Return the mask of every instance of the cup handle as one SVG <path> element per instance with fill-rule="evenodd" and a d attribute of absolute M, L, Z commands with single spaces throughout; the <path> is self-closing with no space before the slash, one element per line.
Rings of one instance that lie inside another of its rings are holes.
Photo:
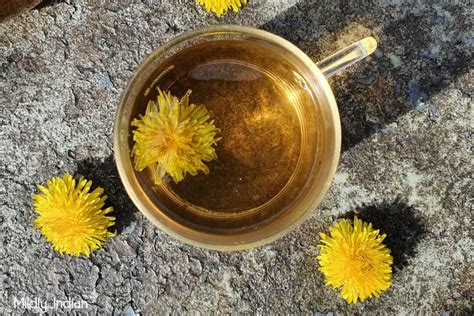
<path fill-rule="evenodd" d="M 326 78 L 328 78 L 340 72 L 346 68 L 358 62 L 371 54 L 376 50 L 377 46 L 377 41 L 372 37 L 367 37 L 349 46 L 326 58 L 316 63 L 317 67 L 322 71 Z"/>

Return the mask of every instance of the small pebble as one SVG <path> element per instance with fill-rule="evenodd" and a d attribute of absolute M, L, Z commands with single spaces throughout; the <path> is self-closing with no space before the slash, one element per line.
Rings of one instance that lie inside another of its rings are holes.
<path fill-rule="evenodd" d="M 132 221 L 123 229 L 123 233 L 126 234 L 131 234 L 135 229 L 136 225 L 136 221 Z"/>
<path fill-rule="evenodd" d="M 443 24 L 445 21 L 445 17 L 443 16 L 437 16 L 435 19 L 435 23 L 438 24 Z"/>
<path fill-rule="evenodd" d="M 438 118 L 436 109 L 434 105 L 430 104 L 428 107 L 428 115 L 430 120 L 434 122 L 438 121 Z"/>
<path fill-rule="evenodd" d="M 425 105 L 424 103 L 429 100 L 429 97 L 427 93 L 423 90 L 416 84 L 411 84 L 409 90 L 409 94 L 411 102 L 416 112 L 417 111 L 418 112 L 424 109 Z"/>
<path fill-rule="evenodd" d="M 100 80 L 98 85 L 100 89 L 105 89 L 110 87 L 113 86 L 111 79 L 108 73 L 105 73 L 102 79 Z"/>
<path fill-rule="evenodd" d="M 374 55 L 378 58 L 380 58 L 384 56 L 384 54 L 382 50 L 380 49 L 376 49 L 374 53 Z"/>
<path fill-rule="evenodd" d="M 381 129 L 381 132 L 386 135 L 394 134 L 395 133 L 395 129 L 390 127 L 386 128 Z"/>
<path fill-rule="evenodd" d="M 380 120 L 377 116 L 369 114 L 370 113 L 366 113 L 366 121 L 371 123 L 378 124 L 380 123 Z"/>
<path fill-rule="evenodd" d="M 432 60 L 436 60 L 437 57 L 434 53 L 430 52 L 424 55 L 427 59 Z"/>
<path fill-rule="evenodd" d="M 124 311 L 124 316 L 138 316 L 132 308 L 131 306 L 127 306 L 127 307 Z"/>
<path fill-rule="evenodd" d="M 388 56 L 391 62 L 393 67 L 396 68 L 400 68 L 402 64 L 402 62 L 400 58 L 394 54 L 393 53 L 389 53 Z"/>

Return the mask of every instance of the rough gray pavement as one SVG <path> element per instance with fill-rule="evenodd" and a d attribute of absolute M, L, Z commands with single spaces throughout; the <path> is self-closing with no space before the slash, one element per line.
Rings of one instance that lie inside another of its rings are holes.
<path fill-rule="evenodd" d="M 1 133 L 0 192 L 0 315 L 40 312 L 14 305 L 16 300 L 25 299 L 86 301 L 87 309 L 48 309 L 48 313 L 109 314 L 153 314 L 168 312 L 228 313 L 232 312 L 275 313 L 332 312 L 338 314 L 373 312 L 393 314 L 472 314 L 473 287 L 472 236 L 473 191 L 472 186 L 473 81 L 472 54 L 474 44 L 472 3 L 468 1 L 343 1 L 252 0 L 240 13 L 218 18 L 206 13 L 191 0 L 124 0 L 114 1 L 68 0 L 57 3 L 52 1 L 0 25 L 0 128 Z M 341 111 L 344 137 L 342 159 L 334 182 L 324 201 L 304 225 L 286 237 L 262 248 L 234 253 L 222 253 L 197 249 L 180 243 L 158 230 L 137 211 L 124 192 L 112 159 L 112 135 L 114 115 L 119 98 L 132 72 L 147 54 L 182 32 L 202 26 L 223 23 L 255 26 L 282 35 L 298 45 L 316 61 L 349 43 L 368 35 L 375 36 L 381 45 L 374 56 L 331 80 Z M 119 219 L 118 236 L 89 258 L 62 256 L 53 251 L 31 224 L 34 216 L 31 199 L 36 185 L 66 171 L 82 174 L 106 188 Z M 340 217 L 350 216 L 351 212 L 358 212 L 389 234 L 387 241 L 395 257 L 394 285 L 380 298 L 349 306 L 332 288 L 325 287 L 315 259 L 319 234 Z"/>

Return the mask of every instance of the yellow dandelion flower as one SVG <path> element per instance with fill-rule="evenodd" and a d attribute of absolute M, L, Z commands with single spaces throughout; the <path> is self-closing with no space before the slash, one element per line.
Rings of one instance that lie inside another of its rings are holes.
<path fill-rule="evenodd" d="M 205 7 L 206 11 L 208 12 L 212 11 L 213 12 L 218 16 L 225 15 L 230 7 L 233 11 L 238 12 L 242 5 L 247 3 L 247 0 L 198 0 L 199 4 Z"/>
<path fill-rule="evenodd" d="M 104 190 L 99 187 L 89 193 L 92 183 L 81 177 L 77 182 L 70 174 L 66 173 L 63 178 L 55 177 L 48 182 L 46 187 L 38 184 L 38 188 L 41 192 L 33 196 L 33 204 L 38 216 L 34 222 L 36 227 L 45 237 L 47 241 L 51 242 L 53 248 L 61 253 L 78 256 L 82 254 L 89 256 L 91 251 L 99 248 L 111 237 L 115 235 L 107 230 L 114 225 L 115 217 L 106 215 L 112 211 L 112 206 L 102 210 L 107 196 L 103 194 Z"/>
<path fill-rule="evenodd" d="M 357 303 L 358 299 L 362 301 L 373 296 L 379 297 L 380 293 L 388 289 L 391 285 L 392 265 L 393 260 L 389 250 L 382 242 L 387 235 L 379 235 L 379 230 L 374 230 L 371 224 L 362 221 L 355 217 L 353 226 L 345 219 L 335 224 L 331 227 L 329 236 L 323 233 L 320 234 L 322 243 L 320 246 L 320 256 L 317 257 L 320 265 L 319 269 L 326 277 L 326 285 L 330 285 L 337 289 L 342 289 L 341 293 L 343 298 L 350 303 Z"/>
<path fill-rule="evenodd" d="M 135 169 L 140 172 L 147 166 L 155 177 L 155 182 L 159 183 L 166 173 L 177 183 L 185 178 L 187 173 L 194 175 L 201 171 L 208 175 L 209 170 L 205 163 L 217 158 L 213 145 L 219 140 L 215 135 L 220 131 L 214 125 L 214 120 L 209 121 L 210 115 L 204 105 L 189 104 L 190 90 L 181 100 L 167 92 L 160 91 L 156 102 L 149 101 L 145 115 L 133 121 L 131 125 L 137 128 L 133 133 L 134 145 L 133 150 Z"/>

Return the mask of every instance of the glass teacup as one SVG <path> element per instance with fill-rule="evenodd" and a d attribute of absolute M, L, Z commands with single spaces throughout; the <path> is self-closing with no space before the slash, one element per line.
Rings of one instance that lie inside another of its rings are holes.
<path fill-rule="evenodd" d="M 118 109 L 114 133 L 115 156 L 120 176 L 128 194 L 141 212 L 162 230 L 187 243 L 205 248 L 221 250 L 239 250 L 263 245 L 284 235 L 302 223 L 317 207 L 331 184 L 339 159 L 341 144 L 341 130 L 338 109 L 327 78 L 372 53 L 377 48 L 374 38 L 365 38 L 316 64 L 293 44 L 276 35 L 257 29 L 238 26 L 215 26 L 186 33 L 157 49 L 137 69 L 125 91 Z M 216 148 L 218 159 L 208 163 L 209 174 L 188 175 L 182 182 L 175 183 L 166 177 L 158 185 L 149 170 L 135 171 L 133 161 L 133 129 L 131 121 L 145 112 L 147 101 L 156 98 L 158 88 L 182 96 L 189 89 L 193 90 L 190 98 L 193 103 L 206 105 L 221 132 Z"/>

